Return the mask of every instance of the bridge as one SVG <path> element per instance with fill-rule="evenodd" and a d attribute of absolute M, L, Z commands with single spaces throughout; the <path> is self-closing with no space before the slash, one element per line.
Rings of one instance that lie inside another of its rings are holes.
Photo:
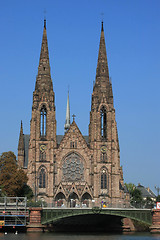
<path fill-rule="evenodd" d="M 150 209 L 133 209 L 109 208 L 103 208 L 95 207 L 93 208 L 43 208 L 41 216 L 41 223 L 44 225 L 48 224 L 52 224 L 56 223 L 61 220 L 70 217 L 81 216 L 90 215 L 94 216 L 95 215 L 101 215 L 116 216 L 122 218 L 128 218 L 142 222 L 148 225 L 151 225 L 152 223 L 152 214 Z"/>
<path fill-rule="evenodd" d="M 116 227 L 121 227 L 122 231 L 127 231 L 131 229 L 127 222 L 129 219 L 138 221 L 144 223 L 148 225 L 152 233 L 160 233 L 160 209 L 146 209 L 124 208 L 100 208 L 98 207 L 88 208 L 39 208 L 33 207 L 35 208 L 30 208 L 30 221 L 28 226 L 27 224 L 27 231 L 44 231 L 47 227 L 51 226 L 51 228 L 57 224 L 60 226 L 70 224 L 70 225 L 79 226 L 79 223 L 87 227 L 91 221 L 95 228 L 99 224 L 100 228 L 103 224 L 103 227 L 110 229 L 115 231 Z M 124 225 L 122 225 L 122 219 L 124 219 Z M 121 228 L 116 228 L 119 230 Z"/>

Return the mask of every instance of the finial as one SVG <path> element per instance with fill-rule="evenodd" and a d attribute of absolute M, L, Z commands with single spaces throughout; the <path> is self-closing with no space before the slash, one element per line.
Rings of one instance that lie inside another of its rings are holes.
<path fill-rule="evenodd" d="M 104 31 L 103 26 L 103 21 L 104 13 L 103 12 L 101 13 L 102 19 L 102 24 L 101 31 Z"/>
<path fill-rule="evenodd" d="M 44 27 L 46 30 L 46 9 L 44 9 Z"/>
<path fill-rule="evenodd" d="M 44 19 L 44 27 L 46 30 L 46 19 Z"/>
<path fill-rule="evenodd" d="M 101 31 L 104 31 L 103 24 L 103 20 L 102 22 Z"/>
<path fill-rule="evenodd" d="M 74 114 L 71 116 L 73 117 L 73 121 L 75 121 L 75 119 L 76 115 Z"/>
<path fill-rule="evenodd" d="M 21 121 L 21 128 L 23 128 L 22 119 Z"/>

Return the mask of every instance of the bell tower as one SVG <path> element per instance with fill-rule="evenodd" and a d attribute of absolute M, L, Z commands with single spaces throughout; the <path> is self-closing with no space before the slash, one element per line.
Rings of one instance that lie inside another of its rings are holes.
<path fill-rule="evenodd" d="M 38 69 L 38 73 L 36 79 L 35 89 L 33 93 L 32 116 L 30 124 L 30 133 L 28 165 L 28 183 L 33 189 L 35 197 L 39 194 L 44 195 L 49 197 L 53 192 L 53 165 L 54 161 L 55 149 L 57 145 L 56 140 L 56 130 L 55 107 L 55 100 L 52 81 L 50 72 L 50 68 L 48 48 L 46 26 L 46 20 L 44 20 L 44 26 L 40 57 Z"/>
<path fill-rule="evenodd" d="M 103 203 L 104 197 L 109 205 L 117 204 L 121 194 L 121 189 L 120 189 L 123 184 L 123 179 L 122 170 L 120 166 L 119 149 L 119 143 L 117 130 L 117 126 L 115 118 L 115 110 L 113 104 L 113 100 L 112 85 L 109 76 L 108 64 L 106 50 L 104 32 L 103 22 L 102 21 L 101 32 L 98 59 L 96 73 L 96 78 L 95 83 L 93 89 L 91 107 L 90 115 L 89 134 L 89 142 L 91 149 L 93 149 L 94 169 L 93 173 L 94 179 L 94 194 L 96 198 L 100 197 Z"/>

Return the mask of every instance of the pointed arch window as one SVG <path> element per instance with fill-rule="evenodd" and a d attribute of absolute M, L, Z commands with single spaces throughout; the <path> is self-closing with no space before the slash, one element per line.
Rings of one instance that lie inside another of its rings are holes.
<path fill-rule="evenodd" d="M 43 167 L 40 171 L 39 176 L 39 188 L 46 188 L 46 173 L 44 168 Z"/>
<path fill-rule="evenodd" d="M 104 167 L 104 169 L 102 169 L 101 174 L 101 189 L 107 189 L 108 187 L 108 182 L 107 175 L 107 171 Z"/>
<path fill-rule="evenodd" d="M 103 106 L 101 109 L 100 113 L 101 115 L 101 137 L 104 139 L 108 138 L 107 137 L 107 115 L 105 107 Z"/>
<path fill-rule="evenodd" d="M 41 118 L 40 129 L 41 137 L 45 137 L 46 135 L 46 123 L 47 113 L 46 108 L 44 105 L 41 109 Z"/>
<path fill-rule="evenodd" d="M 101 153 L 101 162 L 103 163 L 107 162 L 107 157 L 106 153 Z"/>

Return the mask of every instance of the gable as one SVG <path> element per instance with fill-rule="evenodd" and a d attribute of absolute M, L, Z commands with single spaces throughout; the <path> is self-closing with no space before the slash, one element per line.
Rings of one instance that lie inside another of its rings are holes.
<path fill-rule="evenodd" d="M 66 132 L 59 145 L 59 148 L 77 149 L 80 148 L 89 148 L 88 144 L 88 140 L 89 140 L 88 136 L 83 136 L 78 127 L 76 123 L 74 122 L 76 121 L 73 121 L 68 131 Z"/>

